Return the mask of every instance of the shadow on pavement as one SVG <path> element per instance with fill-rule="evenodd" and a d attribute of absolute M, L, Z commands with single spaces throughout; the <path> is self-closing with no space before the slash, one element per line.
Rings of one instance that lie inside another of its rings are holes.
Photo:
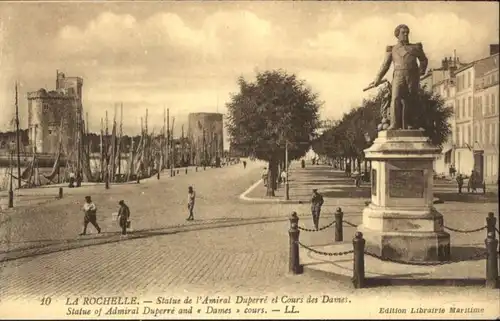
<path fill-rule="evenodd" d="M 485 247 L 461 246 L 452 246 L 450 251 L 451 257 L 451 261 L 453 262 L 474 261 L 483 260 L 487 254 Z"/>
<path fill-rule="evenodd" d="M 368 187 L 363 187 L 363 186 L 358 188 L 354 187 L 345 188 L 345 187 L 340 191 L 331 191 L 323 192 L 322 195 L 327 198 L 362 198 L 366 199 L 367 198 L 371 198 L 371 189 Z"/>
<path fill-rule="evenodd" d="M 438 278 L 420 279 L 412 279 L 410 278 L 406 279 L 400 278 L 402 279 L 393 278 L 395 279 L 383 278 L 367 278 L 365 281 L 365 286 L 371 288 L 385 286 L 448 286 L 452 287 L 459 286 L 476 286 L 485 284 L 485 279 L 473 279 L 469 278 L 465 279 L 454 278 L 436 279 Z M 401 275 L 402 277 L 407 275 Z"/>
<path fill-rule="evenodd" d="M 492 192 L 487 192 L 486 194 L 476 193 L 477 194 L 469 193 L 464 193 L 460 194 L 455 192 L 453 193 L 445 193 L 435 192 L 434 195 L 438 198 L 445 202 L 454 202 L 477 203 L 483 203 L 487 202 L 490 203 L 494 203 L 498 202 L 498 195 Z"/>

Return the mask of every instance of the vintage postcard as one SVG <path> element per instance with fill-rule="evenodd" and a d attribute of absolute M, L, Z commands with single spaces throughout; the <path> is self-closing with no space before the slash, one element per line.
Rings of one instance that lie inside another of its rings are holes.
<path fill-rule="evenodd" d="M 500 318 L 498 185 L 499 153 L 499 9 L 498 2 L 306 1 L 2 1 L 0 9 L 0 319 L 496 319 Z"/>

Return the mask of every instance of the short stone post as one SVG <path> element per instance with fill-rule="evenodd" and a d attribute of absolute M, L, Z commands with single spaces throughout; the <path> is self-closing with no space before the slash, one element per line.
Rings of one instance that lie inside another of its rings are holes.
<path fill-rule="evenodd" d="M 343 241 L 343 224 L 342 226 L 343 218 L 343 213 L 340 207 L 338 207 L 334 215 L 335 219 L 335 242 L 339 242 Z"/>
<path fill-rule="evenodd" d="M 296 274 L 301 274 L 299 255 L 299 244 L 298 244 L 300 232 L 298 228 L 298 221 L 299 219 L 296 212 L 293 212 L 290 217 L 290 221 L 289 238 L 290 242 L 289 265 L 289 272 Z"/>
<path fill-rule="evenodd" d="M 9 190 L 8 197 L 8 208 L 13 208 L 14 206 L 14 194 L 13 190 Z"/>
<path fill-rule="evenodd" d="M 496 233 L 495 229 L 496 225 L 496 219 L 493 212 L 489 212 L 487 218 L 486 217 L 487 229 L 487 234 L 493 233 L 493 238 L 496 238 Z"/>
<path fill-rule="evenodd" d="M 63 197 L 63 188 L 61 187 L 59 187 L 58 196 L 59 199 L 62 199 Z"/>
<path fill-rule="evenodd" d="M 206 170 L 206 166 L 203 166 L 203 170 Z"/>
<path fill-rule="evenodd" d="M 198 172 L 198 166 L 196 166 L 195 169 L 196 172 Z"/>
<path fill-rule="evenodd" d="M 177 169 L 177 174 L 179 174 L 179 169 Z"/>
<path fill-rule="evenodd" d="M 498 288 L 498 277 L 499 273 L 498 268 L 498 254 L 497 249 L 498 245 L 498 241 L 495 237 L 494 233 L 488 233 L 487 237 L 485 241 L 487 253 L 486 270 L 486 288 Z"/>
<path fill-rule="evenodd" d="M 186 166 L 185 173 L 186 174 L 188 174 L 188 168 Z"/>
<path fill-rule="evenodd" d="M 355 288 L 363 288 L 365 285 L 365 274 L 364 255 L 365 241 L 361 232 L 356 232 L 355 236 L 353 240 L 354 257 L 353 266 L 353 276 L 352 281 Z"/>

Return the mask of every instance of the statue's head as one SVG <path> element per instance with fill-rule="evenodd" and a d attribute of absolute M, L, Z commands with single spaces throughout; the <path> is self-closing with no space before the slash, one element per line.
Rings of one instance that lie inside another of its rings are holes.
<path fill-rule="evenodd" d="M 410 30 L 408 26 L 404 24 L 399 24 L 395 29 L 394 34 L 397 39 L 402 43 L 406 43 L 405 44 L 409 42 L 409 36 Z"/>

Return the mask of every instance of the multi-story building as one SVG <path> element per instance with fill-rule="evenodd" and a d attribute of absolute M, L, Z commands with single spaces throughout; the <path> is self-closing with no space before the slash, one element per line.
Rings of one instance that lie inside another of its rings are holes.
<path fill-rule="evenodd" d="M 449 121 L 452 129 L 452 133 L 443 145 L 442 154 L 435 161 L 435 172 L 440 173 L 446 173 L 450 165 L 454 164 L 458 172 L 469 175 L 474 168 L 485 179 L 486 183 L 494 183 L 498 181 L 499 158 L 498 153 L 499 118 L 498 67 L 498 54 L 499 48 L 498 44 L 490 45 L 490 56 L 467 64 L 462 63 L 457 59 L 443 59 L 441 68 L 431 70 L 421 78 L 421 86 L 440 95 L 444 100 L 446 105 L 454 107 L 454 114 Z"/>
<path fill-rule="evenodd" d="M 499 61 L 499 54 L 497 53 L 476 62 L 476 76 L 474 98 L 473 127 L 473 138 L 474 168 L 484 179 L 486 183 L 498 183 L 499 153 Z"/>
<path fill-rule="evenodd" d="M 475 71 L 475 62 L 458 69 L 455 74 L 456 80 L 455 105 L 455 110 L 454 114 L 455 118 L 454 144 L 454 163 L 456 168 L 459 173 L 470 174 L 474 166 L 473 145 L 474 145 L 473 134 L 473 105 L 474 93 Z"/>
<path fill-rule="evenodd" d="M 467 65 L 461 62 L 458 57 L 445 57 L 441 62 L 441 67 L 429 70 L 427 74 L 421 77 L 420 83 L 421 87 L 425 90 L 439 94 L 444 100 L 445 105 L 455 109 L 455 93 L 456 95 L 455 72 L 460 68 Z M 434 163 L 434 169 L 436 173 L 447 173 L 449 169 L 450 165 L 454 163 L 454 147 L 452 134 L 450 134 L 442 147 L 442 152 L 436 159 Z M 454 115 L 448 121 L 451 126 L 451 133 L 454 133 L 456 125 Z"/>
<path fill-rule="evenodd" d="M 455 122 L 455 118 L 453 115 L 447 120 L 451 127 L 451 132 L 448 136 L 442 147 L 441 153 L 436 159 L 434 163 L 434 169 L 436 173 L 447 173 L 450 167 L 454 162 L 454 150 L 452 133 L 454 133 L 456 125 Z M 434 91 L 440 94 L 444 101 L 445 106 L 450 107 L 455 111 L 455 82 L 453 78 L 449 78 L 441 81 L 437 83 L 434 87 Z"/>

